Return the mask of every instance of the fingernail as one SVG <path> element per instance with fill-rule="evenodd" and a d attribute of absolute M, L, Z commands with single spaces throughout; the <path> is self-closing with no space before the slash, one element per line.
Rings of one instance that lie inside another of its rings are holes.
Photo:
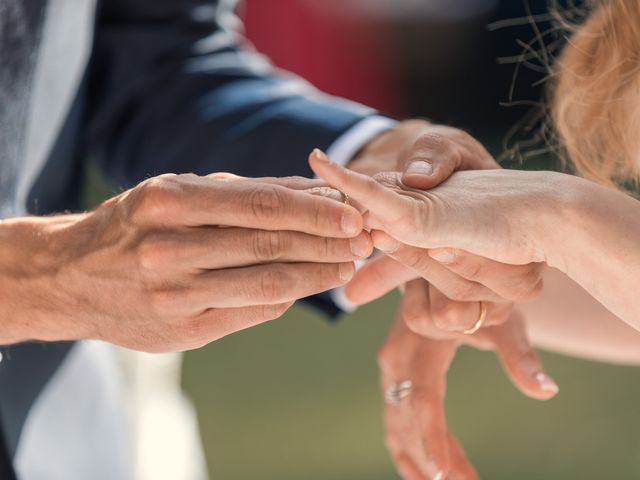
<path fill-rule="evenodd" d="M 429 459 L 427 461 L 427 475 L 433 480 L 443 480 L 444 478 L 444 473 L 433 460 Z"/>
<path fill-rule="evenodd" d="M 345 213 L 341 219 L 341 227 L 343 232 L 347 235 L 353 237 L 360 233 L 361 227 L 360 220 L 355 213 Z"/>
<path fill-rule="evenodd" d="M 366 235 L 360 235 L 350 240 L 350 244 L 351 252 L 356 256 L 360 258 L 366 258 L 370 256 L 371 252 L 371 248 L 370 243 Z"/>
<path fill-rule="evenodd" d="M 316 157 L 319 160 L 325 163 L 329 163 L 330 161 L 327 155 L 321 150 L 317 148 L 313 149 L 313 153 Z"/>
<path fill-rule="evenodd" d="M 559 392 L 559 387 L 551 377 L 546 374 L 542 372 L 539 372 L 535 375 L 535 379 L 538 383 L 541 389 L 546 392 L 550 392 L 556 394 Z"/>
<path fill-rule="evenodd" d="M 355 273 L 355 267 L 353 263 L 343 263 L 339 265 L 339 274 L 340 278 L 343 282 L 347 282 L 351 280 Z"/>
<path fill-rule="evenodd" d="M 383 237 L 378 236 L 375 240 L 375 247 L 381 251 L 385 253 L 393 253 L 397 251 L 400 246 L 400 242 L 391 237 L 387 235 L 381 236 Z"/>
<path fill-rule="evenodd" d="M 433 167 L 431 163 L 427 161 L 421 160 L 417 160 L 410 163 L 405 173 L 405 174 L 418 175 L 423 175 L 430 176 L 433 172 Z"/>
<path fill-rule="evenodd" d="M 445 264 L 450 264 L 454 263 L 457 257 L 456 252 L 452 249 L 438 249 L 436 250 L 431 250 L 428 252 L 429 256 L 440 263 Z"/>

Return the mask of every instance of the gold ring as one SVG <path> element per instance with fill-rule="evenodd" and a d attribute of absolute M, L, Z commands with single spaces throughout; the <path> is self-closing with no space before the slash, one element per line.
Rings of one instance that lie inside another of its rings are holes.
<path fill-rule="evenodd" d="M 350 202 L 350 198 L 349 195 L 341 191 L 340 192 L 343 198 L 342 203 L 346 205 L 350 205 L 349 200 Z"/>
<path fill-rule="evenodd" d="M 487 314 L 487 308 L 484 302 L 480 301 L 480 314 L 478 319 L 472 327 L 462 332 L 467 335 L 471 335 L 477 332 L 484 324 L 486 320 Z"/>

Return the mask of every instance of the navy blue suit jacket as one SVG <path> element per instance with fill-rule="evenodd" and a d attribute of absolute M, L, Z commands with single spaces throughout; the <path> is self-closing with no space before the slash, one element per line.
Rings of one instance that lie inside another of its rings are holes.
<path fill-rule="evenodd" d="M 311 175 L 305 158 L 313 147 L 326 148 L 346 130 L 373 112 L 368 108 L 321 94 L 301 79 L 275 69 L 247 43 L 240 32 L 241 24 L 234 14 L 235 2 L 226 0 L 103 0 L 98 7 L 95 22 L 95 42 L 88 70 L 77 97 L 49 159 L 29 197 L 28 208 L 32 213 L 43 214 L 78 208 L 83 163 L 88 157 L 115 184 L 125 189 L 150 176 L 167 172 L 205 174 L 216 171 L 228 171 L 247 176 Z M 61 362 L 69 348 L 70 344 L 26 345 L 11 346 L 5 354 L 12 359 L 0 368 L 0 410 L 10 452 L 14 453 L 25 418 L 34 400 Z M 337 308 L 325 297 L 310 299 L 330 314 L 336 314 Z"/>

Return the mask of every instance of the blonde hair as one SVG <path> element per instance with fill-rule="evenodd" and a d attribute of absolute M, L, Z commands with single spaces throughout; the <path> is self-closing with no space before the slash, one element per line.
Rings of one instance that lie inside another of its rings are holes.
<path fill-rule="evenodd" d="M 550 112 L 559 138 L 578 174 L 607 186 L 617 186 L 631 182 L 636 186 L 640 179 L 640 0 L 605 0 L 599 2 L 585 23 L 574 31 L 555 66 L 555 80 L 552 86 L 553 95 Z"/>

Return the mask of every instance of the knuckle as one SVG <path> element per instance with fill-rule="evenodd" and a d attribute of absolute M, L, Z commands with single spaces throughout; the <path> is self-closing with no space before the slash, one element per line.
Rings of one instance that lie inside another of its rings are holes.
<path fill-rule="evenodd" d="M 383 370 L 385 370 L 392 365 L 394 354 L 394 348 L 389 342 L 385 342 L 385 344 L 381 347 L 379 349 L 377 353 L 377 358 L 378 366 Z"/>
<path fill-rule="evenodd" d="M 525 302 L 535 299 L 541 292 L 543 287 L 543 279 L 542 275 L 543 269 L 541 265 L 537 263 L 533 263 L 526 266 L 525 270 L 518 276 L 516 280 L 511 283 L 509 287 L 509 299 L 514 301 Z"/>
<path fill-rule="evenodd" d="M 290 308 L 292 304 L 288 304 L 264 305 L 262 305 L 260 314 L 261 320 L 266 321 L 274 320 L 282 316 Z"/>
<path fill-rule="evenodd" d="M 258 185 L 251 189 L 247 197 L 247 205 L 256 220 L 270 220 L 277 216 L 281 211 L 283 204 L 279 190 L 272 185 Z"/>
<path fill-rule="evenodd" d="M 260 294 L 266 301 L 277 301 L 277 300 L 285 297 L 287 293 L 291 290 L 292 286 L 291 278 L 283 271 L 280 269 L 271 268 L 267 269 L 261 274 L 259 284 Z"/>
<path fill-rule="evenodd" d="M 450 266 L 458 269 L 465 278 L 475 281 L 483 277 L 484 270 L 482 262 L 478 261 L 471 261 L 463 254 L 457 254 L 456 257 Z"/>
<path fill-rule="evenodd" d="M 518 302 L 526 302 L 535 299 L 541 292 L 543 288 L 543 281 L 539 278 L 526 278 L 517 283 L 513 286 L 512 297 L 511 299 Z"/>
<path fill-rule="evenodd" d="M 424 307 L 409 301 L 403 308 L 403 319 L 408 328 L 415 333 L 419 333 L 424 332 L 427 328 L 429 323 L 430 317 L 428 313 Z"/>
<path fill-rule="evenodd" d="M 458 281 L 453 284 L 448 286 L 445 293 L 448 298 L 456 302 L 477 301 L 479 286 L 473 283 L 465 281 Z M 452 302 L 447 302 L 448 305 L 456 305 Z"/>
<path fill-rule="evenodd" d="M 154 235 L 150 235 L 141 241 L 136 250 L 137 256 L 137 261 L 139 269 L 143 271 L 154 271 L 163 270 L 166 265 L 167 260 L 171 255 L 171 251 L 174 247 L 173 242 L 159 238 Z"/>
<path fill-rule="evenodd" d="M 443 330 L 448 330 L 460 324 L 464 316 L 465 310 L 462 305 L 453 301 L 448 302 L 444 302 L 434 308 L 432 312 L 433 316 L 433 321 L 436 327 Z"/>
<path fill-rule="evenodd" d="M 255 258 L 260 261 L 268 261 L 275 260 L 281 257 L 282 253 L 282 236 L 281 232 L 257 230 L 254 235 L 253 242 L 253 250 Z"/>
<path fill-rule="evenodd" d="M 137 187 L 133 196 L 131 208 L 131 217 L 134 221 L 155 220 L 162 219 L 174 205 L 181 188 L 179 177 L 175 175 L 168 174 L 157 177 L 155 177 L 144 182 Z"/>
<path fill-rule="evenodd" d="M 427 149 L 439 153 L 441 153 L 448 149 L 450 142 L 449 137 L 445 135 L 440 132 L 435 131 L 431 131 L 422 134 L 418 139 L 415 144 L 415 149 Z"/>
<path fill-rule="evenodd" d="M 165 289 L 152 290 L 148 295 L 147 304 L 151 313 L 154 318 L 167 318 L 172 316 L 172 312 L 176 312 L 177 301 L 179 297 L 177 293 L 173 290 Z"/>

